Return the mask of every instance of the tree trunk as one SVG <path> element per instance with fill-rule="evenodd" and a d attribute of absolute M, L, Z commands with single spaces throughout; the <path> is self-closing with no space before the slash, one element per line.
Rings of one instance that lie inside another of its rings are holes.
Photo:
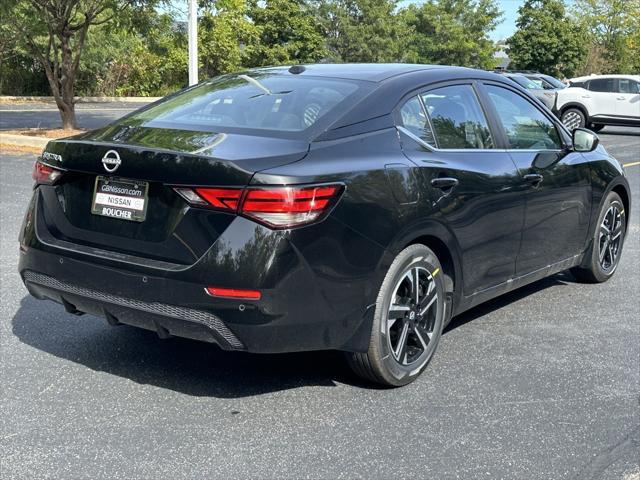
<path fill-rule="evenodd" d="M 64 129 L 76 128 L 76 121 L 74 99 L 74 88 L 76 71 L 78 66 L 74 60 L 70 42 L 71 42 L 71 34 L 65 31 L 59 36 L 61 50 L 60 87 L 60 100 L 56 99 L 62 120 Z"/>
<path fill-rule="evenodd" d="M 62 129 L 73 129 L 77 128 L 77 124 L 75 112 L 75 107 L 73 94 L 73 90 L 62 93 L 60 90 L 58 80 L 54 75 L 48 64 L 45 64 L 45 72 L 49 82 L 62 122 Z"/>
<path fill-rule="evenodd" d="M 75 105 L 72 99 L 70 103 L 66 103 L 61 98 L 60 101 L 56 100 L 62 122 L 62 129 L 73 129 L 77 128 L 77 125 L 75 111 Z"/>

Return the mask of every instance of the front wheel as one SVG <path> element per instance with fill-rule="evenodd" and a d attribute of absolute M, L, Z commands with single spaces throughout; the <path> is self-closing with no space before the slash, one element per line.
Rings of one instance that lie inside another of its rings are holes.
<path fill-rule="evenodd" d="M 610 192 L 605 200 L 598 219 L 596 230 L 592 239 L 592 245 L 582 266 L 571 269 L 571 273 L 580 281 L 591 283 L 599 283 L 607 281 L 614 273 L 619 263 L 626 231 L 625 211 L 620 196 L 614 192 Z"/>
<path fill-rule="evenodd" d="M 436 255 L 424 245 L 416 244 L 408 247 L 398 254 L 386 275 L 377 299 L 368 352 L 364 353 L 347 353 L 348 361 L 354 372 L 363 378 L 387 386 L 400 386 L 410 383 L 420 375 L 431 359 L 439 342 L 443 326 L 445 299 L 444 281 L 440 263 Z"/>

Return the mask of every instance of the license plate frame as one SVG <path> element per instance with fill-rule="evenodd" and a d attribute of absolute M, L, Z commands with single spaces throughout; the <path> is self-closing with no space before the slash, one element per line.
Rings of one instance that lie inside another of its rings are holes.
<path fill-rule="evenodd" d="M 145 181 L 142 181 L 98 175 L 95 180 L 91 208 L 92 214 L 125 221 L 142 222 L 146 219 L 146 215 L 149 201 L 148 196 L 149 183 Z"/>

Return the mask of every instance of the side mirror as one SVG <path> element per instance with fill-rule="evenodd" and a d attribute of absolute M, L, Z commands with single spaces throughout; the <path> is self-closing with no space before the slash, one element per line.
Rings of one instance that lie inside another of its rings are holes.
<path fill-rule="evenodd" d="M 581 128 L 577 128 L 572 132 L 573 148 L 576 152 L 590 152 L 596 149 L 599 144 L 599 137 L 593 132 L 587 129 Z"/>

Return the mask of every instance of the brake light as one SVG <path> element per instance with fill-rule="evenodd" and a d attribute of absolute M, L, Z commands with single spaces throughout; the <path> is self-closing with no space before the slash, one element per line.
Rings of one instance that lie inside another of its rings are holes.
<path fill-rule="evenodd" d="M 331 185 L 327 186 L 301 187 L 282 187 L 259 189 L 248 189 L 243 201 L 241 209 L 242 214 L 274 228 L 286 228 L 311 223 L 321 218 L 341 190 L 341 185 Z"/>
<path fill-rule="evenodd" d="M 196 205 L 204 205 L 239 214 L 250 218 L 271 228 L 278 229 L 291 228 L 312 223 L 321 219 L 337 201 L 343 189 L 343 185 L 332 185 L 274 187 L 236 188 L 176 187 L 174 190 L 190 203 Z"/>
<path fill-rule="evenodd" d="M 222 209 L 236 211 L 238 207 L 238 204 L 242 193 L 242 189 L 216 188 L 196 188 L 195 192 L 209 204 L 214 207 Z"/>
<path fill-rule="evenodd" d="M 51 185 L 58 181 L 62 175 L 63 171 L 40 162 L 41 161 L 36 161 L 32 173 L 32 177 L 36 185 L 41 184 L 46 184 Z"/>
<path fill-rule="evenodd" d="M 217 287 L 206 287 L 205 290 L 208 294 L 215 297 L 228 298 L 240 299 L 253 300 L 259 300 L 261 297 L 261 292 L 258 290 L 236 289 L 225 288 Z"/>

